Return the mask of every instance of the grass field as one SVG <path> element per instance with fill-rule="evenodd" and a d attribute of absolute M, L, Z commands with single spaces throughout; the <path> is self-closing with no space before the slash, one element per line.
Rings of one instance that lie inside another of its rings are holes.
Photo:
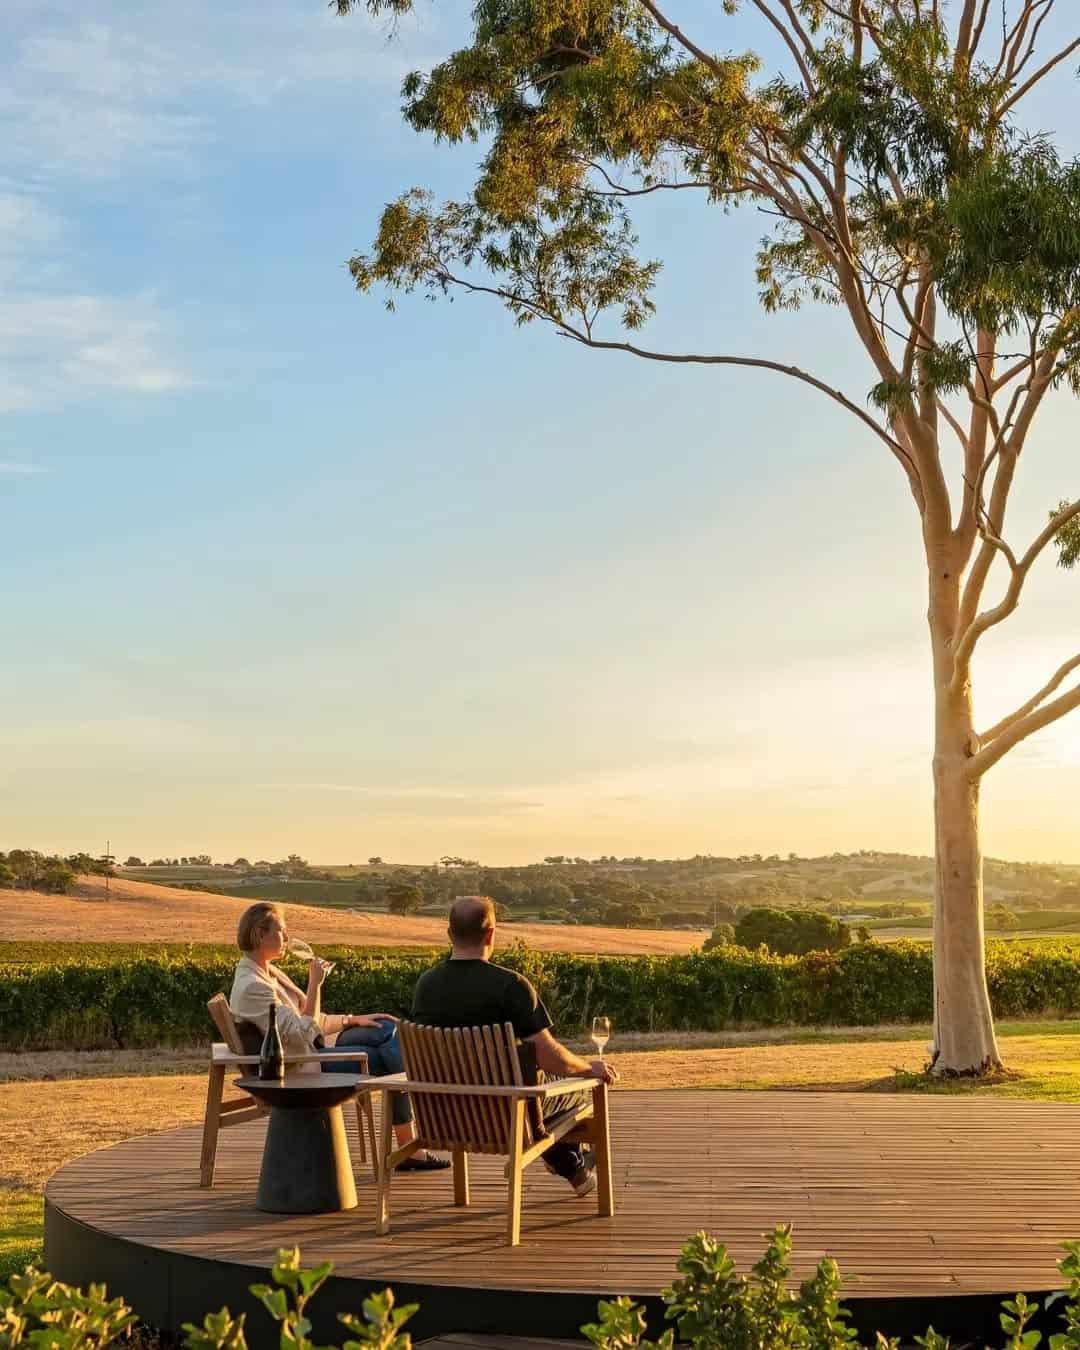
<path fill-rule="evenodd" d="M 55 896 L 32 892 L 0 890 L 0 940 L 24 943 L 46 941 L 106 943 L 234 944 L 237 918 L 253 897 L 235 898 L 115 878 L 110 881 L 107 903 L 104 878 L 82 877 L 71 895 Z M 290 930 L 316 946 L 348 945 L 387 948 L 444 946 L 446 939 L 445 920 L 418 916 L 400 917 L 379 913 L 354 913 L 289 904 L 288 911 Z M 609 954 L 670 954 L 690 951 L 701 945 L 700 933 L 513 922 L 500 929 L 502 943 L 521 940 L 537 950 Z"/>
<path fill-rule="evenodd" d="M 119 962 L 147 956 L 185 958 L 211 963 L 223 961 L 233 962 L 239 954 L 235 943 L 99 942 L 38 940 L 14 941 L 0 938 L 0 965 L 79 964 L 94 962 Z M 378 947 L 379 957 L 432 955 L 432 959 L 447 948 L 443 946 L 426 948 L 414 945 Z M 344 959 L 353 954 L 351 948 L 319 943 L 319 954 L 329 959 Z"/>
<path fill-rule="evenodd" d="M 611 1057 L 620 1070 L 622 1088 L 665 1090 L 681 1089 L 898 1092 L 927 1091 L 1080 1102 L 1080 1021 L 1002 1023 L 998 1029 L 1008 1070 L 989 1082 L 928 1083 L 922 1076 L 930 1027 L 774 1031 L 713 1034 L 617 1036 Z M 0 1167 L 0 1279 L 29 1261 L 40 1259 L 42 1185 L 51 1172 L 74 1157 L 124 1138 L 201 1120 L 205 1079 L 205 1046 L 157 1051 L 48 1052 L 0 1055 L 0 1136 L 6 1144 Z M 138 1084 L 138 1115 L 131 1112 L 132 1090 Z"/>

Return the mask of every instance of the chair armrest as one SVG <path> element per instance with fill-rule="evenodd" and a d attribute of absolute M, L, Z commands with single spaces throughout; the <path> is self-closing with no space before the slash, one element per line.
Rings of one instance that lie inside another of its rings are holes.
<path fill-rule="evenodd" d="M 592 1091 L 603 1084 L 603 1080 L 588 1075 L 588 1077 L 572 1077 L 550 1080 L 543 1085 L 543 1092 L 545 1096 L 557 1096 L 568 1092 L 587 1091 Z"/>
<path fill-rule="evenodd" d="M 534 1086 L 433 1083 L 407 1079 L 403 1074 L 398 1083 L 389 1076 L 376 1080 L 381 1084 L 395 1089 L 436 1095 L 459 1096 L 477 1096 L 503 1098 L 541 1099 L 579 1090 L 593 1090 L 600 1081 L 592 1078 L 571 1078 L 559 1080 L 555 1083 Z"/>
<path fill-rule="evenodd" d="M 313 1051 L 298 1055 L 286 1055 L 285 1060 L 286 1065 L 305 1064 L 325 1061 L 334 1062 L 348 1061 L 353 1062 L 363 1061 L 366 1065 L 368 1059 L 367 1054 L 359 1048 L 354 1049 L 330 1050 L 319 1052 Z M 212 1065 L 236 1066 L 241 1065 L 257 1065 L 260 1061 L 260 1055 L 238 1055 L 228 1051 L 218 1052 L 216 1045 L 211 1060 Z"/>

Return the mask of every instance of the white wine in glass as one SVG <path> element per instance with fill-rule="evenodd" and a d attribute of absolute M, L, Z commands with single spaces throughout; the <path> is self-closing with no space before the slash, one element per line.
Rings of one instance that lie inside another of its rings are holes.
<path fill-rule="evenodd" d="M 311 946 L 302 939 L 290 936 L 286 941 L 286 954 L 303 961 L 312 961 L 316 956 Z"/>
<path fill-rule="evenodd" d="M 606 1016 L 598 1016 L 593 1018 L 591 1036 L 600 1058 L 603 1058 L 605 1048 L 611 1036 L 611 1020 Z"/>

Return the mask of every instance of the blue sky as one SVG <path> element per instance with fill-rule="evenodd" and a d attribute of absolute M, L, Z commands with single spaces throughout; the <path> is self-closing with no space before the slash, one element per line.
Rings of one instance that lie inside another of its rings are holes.
<path fill-rule="evenodd" d="M 405 70 L 429 65 L 464 35 L 464 8 L 427 5 L 395 35 L 363 15 L 341 22 L 317 0 L 165 6 L 8 0 L 0 88 L 0 573 L 7 640 L 0 668 L 0 844 L 158 852 L 427 860 L 449 851 L 506 863 L 557 852 L 670 854 L 929 848 L 928 683 L 917 523 L 891 460 L 825 399 L 766 375 L 657 368 L 579 351 L 481 301 L 403 302 L 394 316 L 351 290 L 344 260 L 370 241 L 381 205 L 412 184 L 463 192 L 479 150 L 436 148 L 400 125 L 397 88 Z M 862 399 L 870 382 L 836 315 L 761 316 L 750 269 L 761 216 L 704 214 L 675 197 L 642 215 L 644 244 L 665 259 L 652 345 L 761 354 L 808 363 Z M 1070 808 L 1080 767 L 1080 722 L 1032 740 L 987 780 L 985 847 L 997 856 L 1076 857 Z M 1047 565 L 1020 617 L 986 645 L 978 689 L 988 717 L 1020 701 L 1078 646 L 1077 585 Z M 1033 442 L 1015 516 L 1020 530 L 1077 487 L 1075 406 L 1059 398 Z M 1065 77 L 1033 112 L 1049 124 L 1076 125 L 1078 86 Z M 757 27 L 691 5 L 721 45 L 760 44 Z"/>

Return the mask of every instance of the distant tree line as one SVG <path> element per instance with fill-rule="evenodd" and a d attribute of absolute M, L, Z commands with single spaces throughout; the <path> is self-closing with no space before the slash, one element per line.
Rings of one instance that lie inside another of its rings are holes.
<path fill-rule="evenodd" d="M 238 857 L 235 861 L 215 864 L 210 854 L 192 854 L 175 857 L 156 857 L 147 862 L 137 855 L 130 855 L 122 865 L 128 869 L 168 869 L 184 867 L 211 867 L 246 877 L 286 877 L 292 880 L 340 880 L 336 873 L 314 867 L 298 854 L 290 854 L 285 858 L 274 861 L 267 859 L 250 860 L 245 857 Z"/>
<path fill-rule="evenodd" d="M 0 888 L 37 891 L 52 894 L 64 894 L 70 891 L 79 875 L 114 875 L 114 859 L 110 856 L 95 857 L 83 852 L 65 856 L 44 854 L 36 850 L 14 849 L 5 853 L 0 851 Z"/>
<path fill-rule="evenodd" d="M 124 865 L 168 884 L 235 894 L 240 887 L 283 880 L 333 883 L 335 904 L 342 894 L 354 896 L 356 904 L 397 913 L 442 912 L 456 894 L 490 894 L 506 919 L 529 917 L 557 923 L 712 930 L 729 924 L 733 930 L 750 911 L 810 912 L 856 923 L 866 919 L 927 920 L 934 886 L 929 858 L 868 850 L 806 858 L 795 854 L 700 855 L 671 860 L 609 854 L 596 857 L 550 854 L 539 864 L 493 868 L 465 855 L 446 854 L 427 867 L 388 864 L 381 855 L 369 855 L 366 868 L 317 868 L 296 852 L 279 859 L 242 856 L 216 864 L 209 853 L 195 851 L 173 857 L 126 856 Z M 987 912 L 987 925 L 1000 933 L 1011 930 L 1014 909 L 1080 908 L 1080 869 L 1062 864 L 1027 864 L 988 859 L 985 872 L 995 903 Z M 61 867 L 73 872 L 96 870 L 100 861 L 85 854 L 55 857 L 46 868 L 43 855 L 15 849 L 12 856 L 37 857 L 38 863 L 4 864 L 0 885 L 58 890 L 67 885 Z M 169 869 L 192 869 L 177 875 Z"/>
<path fill-rule="evenodd" d="M 441 866 L 368 873 L 356 879 L 355 895 L 358 903 L 400 914 L 445 907 L 457 894 L 472 893 L 489 895 L 509 918 L 521 911 L 561 922 L 655 927 L 658 921 L 664 926 L 709 927 L 715 920 L 736 918 L 738 910 L 726 902 L 705 903 L 682 888 L 644 885 L 636 880 L 599 871 L 576 876 L 552 867 L 490 868 L 457 860 L 449 867 L 440 859 Z"/>

